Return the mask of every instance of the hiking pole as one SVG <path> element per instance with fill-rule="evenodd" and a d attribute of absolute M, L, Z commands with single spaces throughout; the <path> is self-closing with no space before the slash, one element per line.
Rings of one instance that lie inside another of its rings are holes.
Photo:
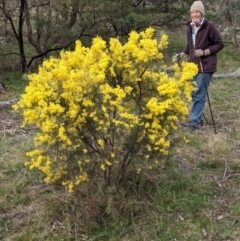
<path fill-rule="evenodd" d="M 208 124 L 207 118 L 205 117 L 204 112 L 202 115 L 206 123 Z"/>
<path fill-rule="evenodd" d="M 212 111 L 211 106 L 210 100 L 208 92 L 207 87 L 204 76 L 203 67 L 202 62 L 200 56 L 199 59 L 201 69 L 202 77 L 204 84 L 206 92 L 208 102 L 211 115 L 213 125 L 214 129 L 214 133 L 216 134 L 215 120 L 214 122 L 214 120 Z"/>

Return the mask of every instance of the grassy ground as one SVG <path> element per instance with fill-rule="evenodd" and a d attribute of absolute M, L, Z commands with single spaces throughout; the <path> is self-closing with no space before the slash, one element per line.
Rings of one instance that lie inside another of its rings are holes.
<path fill-rule="evenodd" d="M 94 186 L 87 186 L 72 196 L 59 187 L 43 183 L 41 173 L 34 171 L 30 171 L 24 167 L 25 158 L 25 152 L 33 146 L 31 138 L 34 133 L 34 129 L 19 129 L 21 119 L 9 108 L 0 108 L 0 240 L 7 241 L 27 241 L 31 240 L 42 241 L 61 241 L 81 240 L 90 241 L 215 241 L 235 241 L 240 240 L 240 129 L 240 82 L 238 77 L 234 79 L 213 79 L 209 92 L 217 134 L 214 133 L 210 112 L 207 105 L 204 114 L 207 121 L 201 129 L 194 132 L 190 132 L 180 128 L 174 139 L 174 147 L 168 157 L 162 160 L 159 168 L 138 176 L 130 171 L 126 182 L 118 189 L 113 188 L 103 189 L 101 182 L 96 182 Z M 25 84 L 18 76 L 9 74 L 4 77 L 10 94 L 6 96 L 0 96 L 0 102 L 19 95 L 22 91 Z M 220 68 L 219 72 L 229 72 L 239 65 L 238 60 L 231 61 L 231 53 L 228 48 L 219 55 Z M 190 140 L 188 144 L 178 144 L 177 139 L 183 136 Z M 181 48 L 181 42 L 177 41 L 172 43 L 174 47 L 169 53 Z"/>

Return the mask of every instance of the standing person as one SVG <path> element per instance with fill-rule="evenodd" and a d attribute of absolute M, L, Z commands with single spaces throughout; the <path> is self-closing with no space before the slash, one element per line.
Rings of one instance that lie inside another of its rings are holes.
<path fill-rule="evenodd" d="M 208 87 L 213 74 L 216 70 L 217 64 L 217 53 L 224 48 L 224 44 L 223 39 L 214 23 L 211 22 L 205 18 L 205 9 L 202 1 L 194 1 L 190 9 L 190 13 L 191 19 L 187 24 L 187 43 L 185 47 L 180 54 L 181 59 L 186 55 L 188 55 L 188 61 L 192 62 L 198 65 L 198 74 L 194 77 L 193 81 L 196 81 L 196 90 L 192 94 L 192 107 L 190 113 L 190 118 L 189 122 L 183 124 L 184 126 L 194 130 L 200 127 L 202 123 L 202 118 L 205 101 Z"/>

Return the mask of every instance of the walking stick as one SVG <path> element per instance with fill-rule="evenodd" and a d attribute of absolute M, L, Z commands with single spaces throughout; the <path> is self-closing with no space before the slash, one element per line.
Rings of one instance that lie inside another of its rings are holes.
<path fill-rule="evenodd" d="M 214 129 L 214 133 L 217 134 L 216 129 L 215 122 L 214 120 L 212 111 L 211 106 L 210 100 L 207 88 L 206 82 L 204 76 L 203 67 L 202 62 L 200 56 L 199 59 L 201 69 L 202 77 L 204 84 L 206 92 L 208 103 L 211 115 L 211 117 Z"/>

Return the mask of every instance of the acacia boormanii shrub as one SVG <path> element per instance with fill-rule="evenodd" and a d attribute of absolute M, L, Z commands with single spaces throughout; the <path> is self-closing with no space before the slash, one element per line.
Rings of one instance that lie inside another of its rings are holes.
<path fill-rule="evenodd" d="M 92 178 L 101 171 L 108 183 L 114 172 L 114 180 L 120 180 L 129 165 L 136 159 L 138 172 L 144 168 L 153 168 L 161 156 L 167 154 L 171 143 L 171 133 L 177 130 L 177 123 L 185 118 L 188 113 L 188 103 L 191 99 L 191 93 L 195 87 L 192 84 L 191 79 L 197 72 L 197 66 L 191 63 L 184 62 L 180 65 L 173 64 L 174 73 L 167 73 L 164 69 L 162 50 L 168 46 L 168 37 L 164 33 L 159 40 L 154 38 L 154 29 L 150 27 L 141 33 L 131 32 L 127 41 L 124 45 L 116 38 L 111 38 L 108 44 L 100 37 L 94 38 L 91 47 L 84 47 L 80 41 L 76 41 L 75 51 L 62 51 L 59 58 L 51 58 L 43 62 L 37 73 L 28 75 L 29 83 L 19 101 L 13 108 L 24 116 L 23 126 L 30 125 L 36 126 L 38 130 L 34 139 L 35 149 L 26 153 L 30 158 L 26 165 L 32 168 L 40 169 L 45 175 L 45 181 L 49 183 L 59 181 L 69 189 L 70 193 L 79 184 Z"/>

